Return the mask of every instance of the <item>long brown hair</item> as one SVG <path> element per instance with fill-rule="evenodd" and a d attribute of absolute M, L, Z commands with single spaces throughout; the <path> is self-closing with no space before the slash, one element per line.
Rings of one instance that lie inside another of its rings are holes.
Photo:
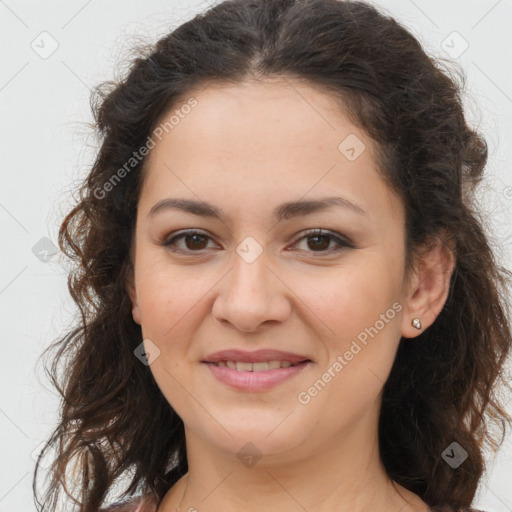
<path fill-rule="evenodd" d="M 380 172 L 402 199 L 406 208 L 406 235 L 407 267 L 411 267 L 416 248 L 431 237 L 443 235 L 454 249 L 456 264 L 447 301 L 433 325 L 413 340 L 401 339 L 394 365 L 384 387 L 379 432 L 381 458 L 390 478 L 419 495 L 429 505 L 470 506 L 485 466 L 482 452 L 486 446 L 498 449 L 512 420 L 500 403 L 496 390 L 507 383 L 503 373 L 511 345 L 507 288 L 512 274 L 498 264 L 473 196 L 488 160 L 485 139 L 467 125 L 462 106 L 463 72 L 427 55 L 415 37 L 396 21 L 364 2 L 329 0 L 226 0 L 183 24 L 135 57 L 127 75 L 118 82 L 104 83 L 94 91 L 92 106 L 101 143 L 95 162 L 81 186 L 79 201 L 63 220 L 59 233 L 59 247 L 72 261 L 68 289 L 80 312 L 80 323 L 46 350 L 55 350 L 49 375 L 62 397 L 61 418 L 46 446 L 57 450 L 43 502 L 37 493 L 38 462 L 32 483 L 39 510 L 55 510 L 61 490 L 85 512 L 96 512 L 119 477 L 130 474 L 130 482 L 122 494 L 153 493 L 158 501 L 187 469 L 183 423 L 163 396 L 150 371 L 133 354 L 142 339 L 141 328 L 133 320 L 126 288 L 133 271 L 130 256 L 145 158 L 134 164 L 112 188 L 104 186 L 146 141 L 160 117 L 195 87 L 212 81 L 233 83 L 278 75 L 310 82 L 340 99 L 340 108 L 377 143 Z M 442 459 L 442 453 L 456 441 L 469 456 L 456 470 Z M 501 430 L 501 439 L 492 429 Z"/>

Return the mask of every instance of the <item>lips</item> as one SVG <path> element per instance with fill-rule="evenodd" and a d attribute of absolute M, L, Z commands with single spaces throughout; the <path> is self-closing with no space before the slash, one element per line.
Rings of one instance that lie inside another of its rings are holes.
<path fill-rule="evenodd" d="M 211 363 L 228 362 L 228 361 L 246 363 L 255 363 L 277 361 L 281 362 L 288 361 L 293 365 L 301 362 L 310 360 L 307 356 L 281 351 L 270 349 L 261 349 L 253 352 L 230 349 L 232 350 L 223 350 L 209 355 L 203 362 Z"/>
<path fill-rule="evenodd" d="M 262 349 L 257 351 L 224 350 L 212 354 L 202 361 L 216 379 L 229 387 L 242 391 L 260 392 L 265 391 L 299 374 L 314 364 L 307 356 L 269 349 Z"/>

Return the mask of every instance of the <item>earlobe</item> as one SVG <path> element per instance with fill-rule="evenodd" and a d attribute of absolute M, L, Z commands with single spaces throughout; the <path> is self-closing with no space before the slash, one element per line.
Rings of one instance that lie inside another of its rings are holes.
<path fill-rule="evenodd" d="M 127 285 L 126 287 L 126 291 L 130 299 L 132 306 L 132 315 L 135 322 L 139 325 L 141 325 L 141 319 L 140 310 L 138 304 L 137 297 L 135 289 L 132 285 Z"/>
<path fill-rule="evenodd" d="M 440 238 L 436 238 L 434 242 L 428 245 L 419 257 L 411 287 L 405 301 L 404 315 L 402 322 L 402 336 L 406 338 L 413 338 L 417 336 L 431 325 L 432 325 L 446 303 L 450 289 L 451 278 L 455 265 L 454 251 Z"/>
<path fill-rule="evenodd" d="M 140 310 L 138 305 L 134 305 L 132 309 L 132 315 L 135 322 L 139 325 L 141 325 L 141 321 Z"/>

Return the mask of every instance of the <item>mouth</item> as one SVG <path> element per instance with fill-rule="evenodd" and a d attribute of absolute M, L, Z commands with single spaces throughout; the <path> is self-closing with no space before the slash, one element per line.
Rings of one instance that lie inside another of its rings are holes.
<path fill-rule="evenodd" d="M 225 367 L 242 372 L 260 372 L 295 366 L 299 365 L 305 362 L 309 362 L 311 360 L 307 359 L 296 363 L 286 360 L 274 360 L 257 362 L 229 361 L 221 361 L 208 363 L 220 367 Z"/>
<path fill-rule="evenodd" d="M 307 356 L 273 349 L 261 349 L 254 351 L 247 351 L 235 349 L 229 349 L 216 352 L 205 358 L 203 362 L 210 363 L 217 363 L 221 362 L 226 363 L 264 363 L 271 364 L 277 368 L 277 362 L 285 364 L 285 368 L 289 363 L 293 365 L 310 359 Z"/>
<path fill-rule="evenodd" d="M 211 355 L 201 362 L 210 369 L 210 374 L 218 381 L 231 388 L 243 391 L 265 391 L 297 375 L 314 364 L 312 360 L 306 356 L 273 350 L 261 350 L 254 352 L 250 352 L 235 350 L 225 350 Z"/>

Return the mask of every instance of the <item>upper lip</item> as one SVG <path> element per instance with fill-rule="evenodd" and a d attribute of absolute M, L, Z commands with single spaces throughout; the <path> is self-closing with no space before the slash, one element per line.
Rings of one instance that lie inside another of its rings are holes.
<path fill-rule="evenodd" d="M 246 351 L 234 349 L 229 349 L 216 352 L 206 357 L 203 362 L 235 361 L 242 362 L 251 362 L 280 361 L 289 361 L 293 363 L 296 363 L 309 360 L 307 356 L 271 349 L 262 349 L 255 351 Z"/>

